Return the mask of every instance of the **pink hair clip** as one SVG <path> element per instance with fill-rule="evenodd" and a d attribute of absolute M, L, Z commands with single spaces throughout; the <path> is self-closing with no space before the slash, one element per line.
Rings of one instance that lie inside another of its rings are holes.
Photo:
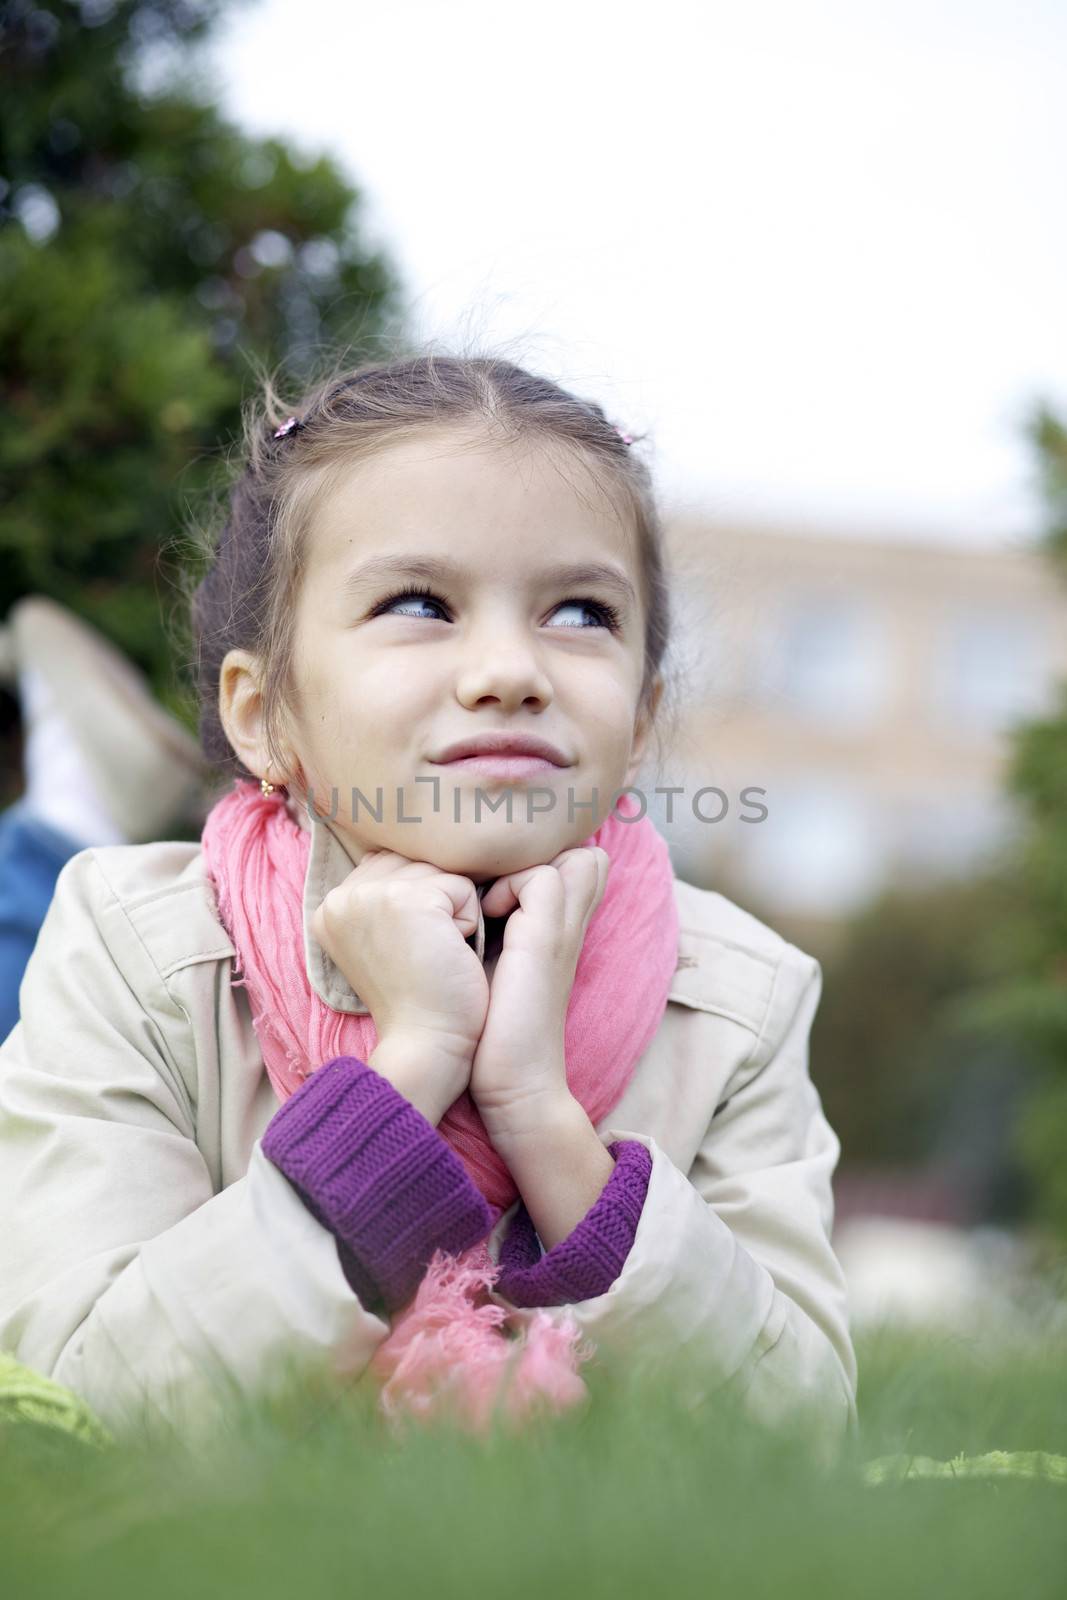
<path fill-rule="evenodd" d="M 634 440 L 633 436 L 632 436 L 616 426 L 615 430 L 624 443 L 628 445 L 632 444 Z"/>
<path fill-rule="evenodd" d="M 291 416 L 275 429 L 273 434 L 273 438 L 278 439 L 287 435 L 301 425 L 299 419 L 295 416 Z"/>

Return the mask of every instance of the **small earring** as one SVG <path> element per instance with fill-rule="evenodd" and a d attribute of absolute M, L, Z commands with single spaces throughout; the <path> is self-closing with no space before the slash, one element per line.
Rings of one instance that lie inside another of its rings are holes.
<path fill-rule="evenodd" d="M 274 792 L 275 786 L 264 776 L 261 780 L 261 793 L 263 797 L 267 797 Z"/>

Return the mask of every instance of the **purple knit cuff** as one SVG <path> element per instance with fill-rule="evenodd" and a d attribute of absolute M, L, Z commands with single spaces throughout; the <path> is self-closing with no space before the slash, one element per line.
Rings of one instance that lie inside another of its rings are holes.
<path fill-rule="evenodd" d="M 379 1300 L 390 1312 L 409 1303 L 436 1248 L 455 1255 L 487 1236 L 495 1215 L 450 1144 L 417 1108 L 385 1078 L 353 1056 L 338 1056 L 315 1070 L 275 1113 L 262 1136 L 262 1151 L 284 1174 L 315 1218 L 334 1234 L 342 1267 L 354 1292 L 369 1310 Z"/>
<path fill-rule="evenodd" d="M 631 1250 L 647 1192 L 653 1161 L 648 1148 L 637 1140 L 623 1140 L 607 1146 L 617 1163 L 598 1199 L 569 1235 L 542 1256 L 536 1231 L 525 1205 L 521 1202 L 502 1241 L 499 1257 L 501 1272 L 493 1288 L 518 1307 L 561 1305 L 595 1297 L 606 1292 L 618 1277 Z"/>

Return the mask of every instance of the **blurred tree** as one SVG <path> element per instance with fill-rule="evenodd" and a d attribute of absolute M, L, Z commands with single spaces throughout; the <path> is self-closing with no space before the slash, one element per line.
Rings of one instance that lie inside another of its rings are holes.
<path fill-rule="evenodd" d="M 824 961 L 824 997 L 813 1029 L 812 1073 L 842 1144 L 842 1163 L 931 1163 L 951 1170 L 968 1186 L 980 1212 L 996 1220 L 1030 1219 L 1044 1228 L 1053 1251 L 1067 1245 L 1067 682 L 1047 715 L 1011 730 L 1007 786 L 1025 815 L 1023 832 L 989 874 L 973 881 L 888 893 L 849 923 Z M 1048 507 L 1047 549 L 1054 574 L 1067 578 L 1067 427 L 1047 405 L 1038 405 L 1028 426 Z"/>
<path fill-rule="evenodd" d="M 1012 729 L 1006 786 L 1019 803 L 1024 829 L 980 877 L 888 891 L 846 922 L 820 954 L 824 975 L 823 994 L 812 1032 L 811 1073 L 842 1146 L 841 1164 L 934 1167 L 964 1187 L 975 1215 L 990 1220 L 1040 1223 L 1053 1252 L 1067 1244 L 1067 687 L 1064 682 L 1048 715 Z M 1067 579 L 1067 426 L 1048 405 L 1037 405 L 1027 427 L 1049 513 L 1045 541 L 1053 573 Z"/>
<path fill-rule="evenodd" d="M 851 918 L 822 959 L 824 975 L 823 995 L 812 1031 L 811 1073 L 842 1146 L 841 1166 L 934 1167 L 959 1190 L 973 1216 L 1008 1220 L 1024 1202 L 1024 1172 L 1010 1144 L 1010 1126 L 1030 1077 L 1017 1044 L 972 1027 L 966 1003 L 1003 980 L 1013 963 L 1006 932 L 1025 917 L 1026 904 L 1007 856 L 978 877 L 888 889 Z"/>
<path fill-rule="evenodd" d="M 1015 1144 L 1034 1187 L 1034 1212 L 1062 1246 L 1067 1245 L 1067 684 L 1062 684 L 1056 705 L 1049 714 L 1015 729 L 1007 785 L 1029 814 L 1018 875 L 1025 899 L 1025 914 L 1002 932 L 1011 960 L 1011 976 L 961 1008 L 961 1019 L 989 1039 L 1012 1040 L 1032 1057 L 1036 1067 L 1015 1130 Z M 1029 426 L 1048 508 L 1046 543 L 1053 573 L 1067 579 L 1067 428 L 1048 405 L 1036 405 Z"/>
<path fill-rule="evenodd" d="M 307 159 L 278 139 L 248 137 L 219 116 L 196 54 L 222 9 L 218 0 L 3 0 L 0 42 L 0 616 L 22 593 L 43 591 L 70 606 L 107 634 L 148 672 L 161 698 L 194 726 L 173 666 L 167 609 L 178 602 L 159 588 L 160 550 L 182 530 L 184 502 L 214 483 L 227 441 L 237 433 L 242 396 L 253 368 L 281 369 L 294 382 L 309 374 L 321 348 L 347 347 L 358 360 L 395 317 L 398 288 L 391 265 L 361 243 L 361 197 L 328 158 Z"/>

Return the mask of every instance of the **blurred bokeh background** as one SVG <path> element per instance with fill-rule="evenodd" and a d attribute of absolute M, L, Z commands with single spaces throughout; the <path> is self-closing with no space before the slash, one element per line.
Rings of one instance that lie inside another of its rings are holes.
<path fill-rule="evenodd" d="M 194 727 L 177 671 L 174 622 L 186 527 L 210 501 L 258 368 L 282 365 L 297 383 L 326 346 L 347 345 L 355 359 L 406 339 L 475 342 L 529 363 L 605 404 L 642 442 L 662 491 L 679 601 L 672 666 L 683 697 L 678 735 L 643 783 L 685 790 L 651 800 L 680 875 L 728 895 L 821 958 L 825 989 L 812 1040 L 812 1075 L 842 1142 L 835 1231 L 859 1319 L 1018 1317 L 1028 1294 L 1062 1293 L 1067 1245 L 1067 342 L 1062 330 L 1067 224 L 1059 198 L 1067 119 L 1067 13 L 1059 3 L 763 3 L 502 7 L 483 0 L 401 0 L 374 8 L 328 0 L 7 0 L 0 40 L 0 613 L 27 592 L 50 594 L 92 622 L 147 672 L 161 701 Z M 4 801 L 21 790 L 18 704 L 0 692 Z"/>

